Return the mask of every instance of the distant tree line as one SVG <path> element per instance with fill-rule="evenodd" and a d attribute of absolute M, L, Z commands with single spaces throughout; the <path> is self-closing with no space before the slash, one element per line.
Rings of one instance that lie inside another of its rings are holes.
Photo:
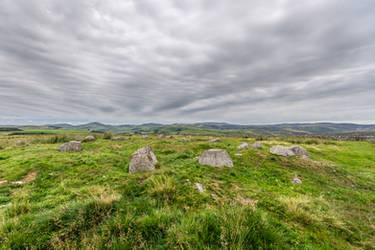
<path fill-rule="evenodd" d="M 0 131 L 24 131 L 22 129 L 11 127 L 0 127 Z"/>

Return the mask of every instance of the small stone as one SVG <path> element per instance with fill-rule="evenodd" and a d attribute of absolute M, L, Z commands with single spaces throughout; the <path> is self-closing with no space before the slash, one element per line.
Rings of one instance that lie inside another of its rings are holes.
<path fill-rule="evenodd" d="M 302 180 L 296 177 L 292 179 L 291 182 L 295 184 L 302 184 Z"/>
<path fill-rule="evenodd" d="M 86 142 L 91 141 L 95 141 L 96 139 L 94 136 L 90 135 L 88 136 L 86 136 L 84 140 Z"/>
<path fill-rule="evenodd" d="M 115 141 L 120 141 L 125 140 L 125 136 L 119 136 L 117 137 L 113 137 L 112 140 Z"/>
<path fill-rule="evenodd" d="M 214 194 L 211 194 L 212 199 L 214 200 L 218 200 L 218 196 Z"/>
<path fill-rule="evenodd" d="M 183 138 L 180 140 L 183 142 L 189 142 L 190 140 L 191 139 Z"/>
<path fill-rule="evenodd" d="M 239 157 L 244 156 L 242 154 L 238 153 L 236 153 L 235 156 Z"/>
<path fill-rule="evenodd" d="M 16 185 L 20 185 L 24 184 L 24 181 L 14 181 L 9 183 L 12 183 L 10 184 Z"/>
<path fill-rule="evenodd" d="M 255 142 L 254 145 L 253 143 L 251 147 L 255 149 L 259 149 L 264 147 L 263 146 L 260 142 Z"/>
<path fill-rule="evenodd" d="M 211 143 L 221 142 L 222 140 L 219 138 L 217 138 L 209 140 L 210 144 Z"/>
<path fill-rule="evenodd" d="M 199 191 L 199 192 L 203 193 L 201 192 L 205 192 L 204 191 L 203 185 L 199 183 L 195 183 L 195 185 Z"/>
<path fill-rule="evenodd" d="M 161 135 L 158 135 L 159 140 L 160 139 L 165 138 L 165 135 L 163 134 L 159 134 Z"/>
<path fill-rule="evenodd" d="M 240 144 L 241 145 L 237 147 L 238 150 L 247 149 L 248 149 L 248 144 L 245 142 L 244 142 Z"/>
<path fill-rule="evenodd" d="M 150 136 L 148 135 L 142 135 L 141 138 L 144 139 L 150 139 Z"/>

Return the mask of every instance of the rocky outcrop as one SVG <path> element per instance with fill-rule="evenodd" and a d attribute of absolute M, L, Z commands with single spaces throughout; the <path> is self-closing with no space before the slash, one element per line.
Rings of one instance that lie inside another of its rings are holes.
<path fill-rule="evenodd" d="M 58 150 L 61 152 L 78 152 L 82 151 L 83 147 L 82 148 L 81 142 L 77 141 L 71 141 L 66 143 L 65 143 L 60 146 Z"/>
<path fill-rule="evenodd" d="M 133 173 L 143 171 L 150 171 L 155 170 L 155 166 L 157 162 L 156 156 L 154 154 L 151 147 L 147 146 L 140 149 L 133 153 L 130 160 L 129 169 L 129 173 Z"/>
<path fill-rule="evenodd" d="M 209 149 L 201 154 L 198 160 L 201 165 L 218 166 L 216 167 L 222 166 L 233 167 L 233 163 L 229 155 L 225 150 L 221 149 Z"/>
<path fill-rule="evenodd" d="M 270 153 L 277 155 L 288 157 L 293 156 L 300 156 L 309 157 L 309 155 L 308 153 L 303 147 L 299 146 L 289 146 L 291 147 L 277 145 L 272 147 L 271 146 Z"/>

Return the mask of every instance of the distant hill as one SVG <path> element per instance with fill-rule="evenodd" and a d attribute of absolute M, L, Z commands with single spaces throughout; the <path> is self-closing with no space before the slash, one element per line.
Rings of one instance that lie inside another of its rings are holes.
<path fill-rule="evenodd" d="M 45 125 L 46 126 L 8 126 L 8 128 L 25 130 L 44 129 L 71 129 L 92 131 L 99 132 L 126 133 L 170 133 L 193 134 L 234 134 L 254 136 L 285 136 L 332 135 L 347 134 L 361 136 L 366 135 L 375 136 L 375 125 L 367 125 L 348 123 L 300 123 L 261 125 L 242 125 L 226 123 L 210 122 L 205 122 L 189 124 L 171 124 L 165 125 L 157 123 L 147 123 L 139 125 L 131 125 L 127 124 L 119 125 L 112 125 L 95 122 L 85 124 L 73 125 L 65 123 Z M 0 126 L 2 129 L 6 126 Z"/>

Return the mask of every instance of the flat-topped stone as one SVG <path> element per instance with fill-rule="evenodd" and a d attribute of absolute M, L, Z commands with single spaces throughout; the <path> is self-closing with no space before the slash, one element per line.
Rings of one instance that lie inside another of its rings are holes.
<path fill-rule="evenodd" d="M 291 147 L 278 145 L 276 146 L 271 147 L 270 152 L 270 153 L 278 155 L 287 157 L 294 156 L 302 156 L 309 157 L 309 155 L 308 153 L 303 147 L 299 146 L 289 146 Z"/>
<path fill-rule="evenodd" d="M 226 150 L 220 149 L 209 149 L 201 154 L 198 160 L 201 165 L 218 166 L 216 167 L 222 166 L 233 167 L 233 163 L 232 160 Z"/>

